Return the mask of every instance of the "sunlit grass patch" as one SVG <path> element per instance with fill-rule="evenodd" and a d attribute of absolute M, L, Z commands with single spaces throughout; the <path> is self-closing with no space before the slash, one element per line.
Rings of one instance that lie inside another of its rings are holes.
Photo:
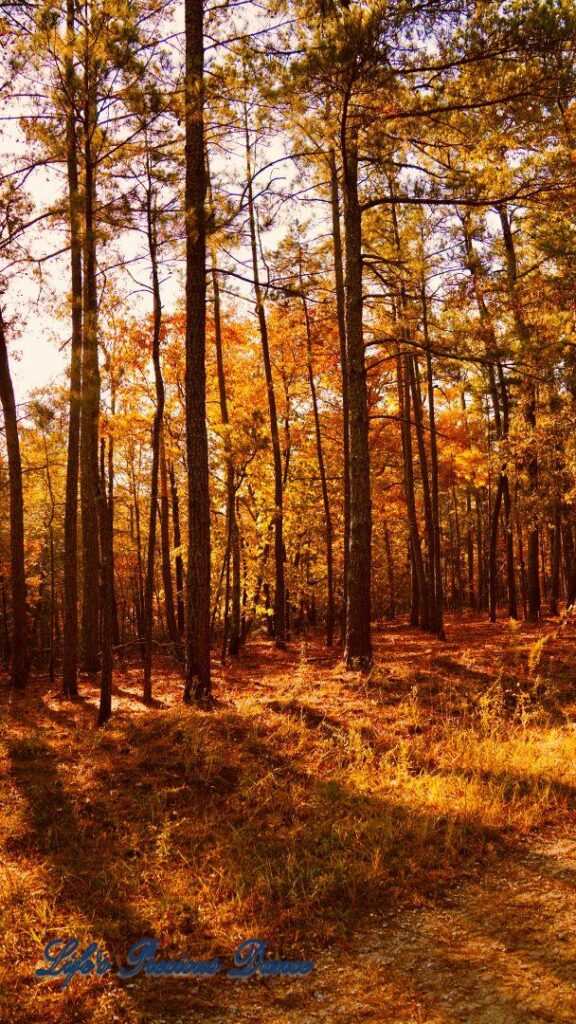
<path fill-rule="evenodd" d="M 492 650 L 474 675 L 469 651 L 459 671 L 454 654 L 411 655 L 399 663 L 393 650 L 388 661 L 381 658 L 368 682 L 335 666 L 317 670 L 295 652 L 293 668 L 227 693 L 214 713 L 173 705 L 146 711 L 132 698 L 103 730 L 95 730 L 89 709 L 49 703 L 46 713 L 33 703 L 3 730 L 0 790 L 0 923 L 4 930 L 4 959 L 21 955 L 20 984 L 24 983 L 44 943 L 58 931 L 100 938 L 117 957 L 141 934 L 154 934 L 166 954 L 226 955 L 248 934 L 262 935 L 288 956 L 361 928 L 368 909 L 425 901 L 506 848 L 529 829 L 562 819 L 573 805 L 576 786 L 576 735 L 569 706 L 540 666 L 526 670 L 526 657 L 517 659 L 517 673 Z M 80 995 L 57 1002 L 63 1020 L 81 1020 Z M 50 990 L 37 990 L 39 1021 L 49 1020 Z M 129 1018 L 110 988 L 115 1014 Z"/>

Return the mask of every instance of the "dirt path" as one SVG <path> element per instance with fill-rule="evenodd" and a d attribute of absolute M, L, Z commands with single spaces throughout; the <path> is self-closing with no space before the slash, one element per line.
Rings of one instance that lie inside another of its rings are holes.
<path fill-rule="evenodd" d="M 279 981 L 251 981 L 238 988 L 226 981 L 201 1010 L 181 1019 L 190 1023 L 205 1020 L 251 1024 L 258 1020 L 273 1024 L 343 1021 L 395 1024 L 557 1024 L 576 1021 L 576 836 L 553 834 L 542 840 L 531 840 L 516 848 L 515 857 L 493 864 L 480 878 L 460 885 L 438 904 L 388 915 L 368 915 L 366 930 L 352 939 L 349 950 L 315 955 L 316 970 L 309 980 L 290 983 Z"/>

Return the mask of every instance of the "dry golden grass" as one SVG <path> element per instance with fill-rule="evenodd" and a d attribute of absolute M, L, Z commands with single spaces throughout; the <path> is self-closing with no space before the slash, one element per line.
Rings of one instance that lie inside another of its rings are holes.
<path fill-rule="evenodd" d="M 539 631 L 465 621 L 450 623 L 450 643 L 443 645 L 398 626 L 380 632 L 375 668 L 368 680 L 342 671 L 337 654 L 326 653 L 317 640 L 300 642 L 281 654 L 256 641 L 238 665 L 219 671 L 217 711 L 205 712 L 181 707 L 179 679 L 165 670 L 156 679 L 157 708 L 145 709 L 139 701 L 140 673 L 137 667 L 118 674 L 113 721 L 101 731 L 94 729 L 96 687 L 85 682 L 83 699 L 70 706 L 38 682 L 24 698 L 4 692 L 1 727 L 0 858 L 0 1019 L 8 1023 L 178 1020 L 180 1000 L 209 1009 L 211 988 L 221 981 L 139 981 L 130 987 L 114 979 L 75 979 L 65 992 L 32 977 L 45 943 L 58 935 L 98 939 L 117 960 L 139 936 L 155 935 L 165 955 L 229 956 L 240 940 L 253 934 L 266 939 L 281 956 L 308 955 L 322 943 L 345 942 L 351 928 L 360 929 L 369 908 L 424 903 L 452 882 L 510 849 L 518 835 L 564 818 L 575 804 L 576 770 L 571 626 L 542 651 L 535 649 Z"/>

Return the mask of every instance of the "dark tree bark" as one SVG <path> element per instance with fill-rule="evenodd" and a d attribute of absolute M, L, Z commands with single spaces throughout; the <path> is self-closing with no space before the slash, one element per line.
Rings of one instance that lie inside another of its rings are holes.
<path fill-rule="evenodd" d="M 420 600 L 418 578 L 418 574 L 416 568 L 416 562 L 413 551 L 412 536 L 409 534 L 409 549 L 410 575 L 411 596 L 410 597 L 410 626 L 418 626 L 420 622 Z"/>
<path fill-rule="evenodd" d="M 502 501 L 504 477 L 500 474 L 497 487 L 494 504 L 492 511 L 489 544 L 489 616 L 491 622 L 496 622 L 497 614 L 497 546 L 498 526 Z"/>
<path fill-rule="evenodd" d="M 567 513 L 562 525 L 562 548 L 564 556 L 564 560 L 566 580 L 566 603 L 568 607 L 572 606 L 576 601 L 576 557 L 572 521 L 572 515 L 567 514 L 572 511 L 566 509 Z"/>
<path fill-rule="evenodd" d="M 358 147 L 357 128 L 343 119 L 341 140 L 343 172 L 343 195 L 346 265 L 345 285 L 346 305 L 346 330 L 348 385 L 349 437 L 350 527 L 347 598 L 347 624 L 345 658 L 347 666 L 352 669 L 367 671 L 372 663 L 371 624 L 371 509 L 370 486 L 369 431 L 363 321 L 361 212 L 358 194 Z"/>
<path fill-rule="evenodd" d="M 112 708 L 113 646 L 113 622 L 114 604 L 113 600 L 112 547 L 112 532 L 109 519 L 110 511 L 108 504 L 105 470 L 105 442 L 103 438 L 102 443 L 101 471 L 98 480 L 98 515 L 100 530 L 101 564 L 101 606 L 102 610 L 101 641 L 102 648 L 101 663 L 100 697 L 98 719 L 98 726 L 105 724 L 111 716 Z"/>
<path fill-rule="evenodd" d="M 468 601 L 468 605 L 471 609 L 476 607 L 476 596 L 474 566 L 474 549 L 473 526 L 472 512 L 471 489 L 467 485 L 466 492 L 466 545 L 467 551 Z"/>
<path fill-rule="evenodd" d="M 238 507 L 236 507 L 232 523 L 231 543 L 232 571 L 231 616 L 231 624 L 229 644 L 228 649 L 231 656 L 238 656 L 242 642 L 242 610 L 241 599 L 242 591 L 241 568 L 241 550 L 240 531 Z"/>
<path fill-rule="evenodd" d="M 528 618 L 532 621 L 539 621 L 541 601 L 539 571 L 539 530 L 535 516 L 534 502 L 536 498 L 538 486 L 538 459 L 535 444 L 536 414 L 537 401 L 534 380 L 529 378 L 524 404 L 524 418 L 529 430 L 529 441 L 526 462 L 529 483 L 528 490 L 532 506 L 530 510 L 532 521 L 528 529 L 527 560 L 528 597 Z M 506 206 L 499 206 L 498 211 L 501 223 L 506 259 L 506 269 L 512 313 L 517 337 L 525 352 L 529 349 L 531 338 L 530 328 L 524 316 L 518 285 L 518 271 L 514 239 Z"/>
<path fill-rule="evenodd" d="M 478 573 L 477 612 L 480 612 L 484 610 L 486 606 L 485 595 L 486 589 L 485 582 L 486 574 L 485 569 L 483 521 L 481 493 L 479 488 L 476 488 L 475 493 L 476 529 L 476 542 Z"/>
<path fill-rule="evenodd" d="M 412 425 L 409 373 L 408 361 L 412 357 L 406 353 L 403 357 L 397 356 L 397 374 L 399 398 L 399 408 L 401 419 L 404 462 L 404 477 L 412 560 L 417 583 L 417 589 L 419 605 L 418 622 L 422 629 L 428 630 L 430 625 L 429 612 L 428 587 L 424 565 L 418 524 L 415 493 L 413 452 L 412 447 Z M 413 587 L 413 596 L 417 593 Z"/>
<path fill-rule="evenodd" d="M 386 610 L 386 617 L 391 620 L 394 620 L 396 616 L 396 593 L 394 564 L 392 556 L 390 537 L 390 532 L 387 523 L 384 523 L 384 536 L 388 585 L 388 604 Z"/>
<path fill-rule="evenodd" d="M 108 469 L 107 492 L 108 526 L 110 537 L 109 541 L 111 562 L 112 600 L 112 632 L 114 645 L 119 645 L 119 629 L 118 608 L 116 592 L 115 569 L 114 536 L 115 500 L 114 444 L 114 438 L 112 430 L 108 438 L 107 461 Z M 116 411 L 116 385 L 113 377 L 111 377 L 110 390 L 110 416 L 113 421 Z"/>
<path fill-rule="evenodd" d="M 203 0 L 185 0 L 185 134 L 186 178 L 185 183 L 186 245 L 186 361 L 185 380 L 186 402 L 186 443 L 188 478 L 188 548 L 185 703 L 211 699 L 210 654 L 210 510 L 208 448 L 206 413 L 206 218 L 205 206 L 207 183 L 205 159 L 204 110 L 204 75 Z"/>
<path fill-rule="evenodd" d="M 349 548 L 350 544 L 350 481 L 349 458 L 349 413 L 347 352 L 345 310 L 345 290 L 340 220 L 340 209 L 338 176 L 335 151 L 332 147 L 329 152 L 330 188 L 331 202 L 333 255 L 337 322 L 339 341 L 342 390 L 342 404 L 343 426 L 342 440 L 343 458 L 343 598 L 340 628 L 342 641 L 346 639 L 346 620 Z"/>
<path fill-rule="evenodd" d="M 142 547 L 141 526 L 140 505 L 133 460 L 130 469 L 131 486 L 133 503 L 136 549 L 136 575 L 135 598 L 136 623 L 141 654 L 144 661 L 145 653 L 145 614 L 144 581 Z"/>
<path fill-rule="evenodd" d="M 527 559 L 528 593 L 528 616 L 530 621 L 539 621 L 541 609 L 541 599 L 539 569 L 539 527 L 531 522 L 528 531 Z M 536 388 L 531 384 L 527 403 L 525 407 L 525 419 L 530 428 L 531 436 L 531 442 L 527 457 L 527 466 L 529 482 L 529 493 L 534 501 L 537 494 L 538 484 L 538 459 L 536 454 L 534 437 L 536 426 Z M 531 515 L 535 515 L 534 508 Z"/>
<path fill-rule="evenodd" d="M 458 609 L 462 608 L 464 603 L 463 598 L 462 560 L 461 554 L 462 548 L 460 525 L 460 520 L 458 508 L 458 501 L 455 484 L 453 483 L 452 489 L 453 501 L 455 536 L 455 573 L 457 584 L 457 605 Z"/>
<path fill-rule="evenodd" d="M 551 578 L 550 609 L 550 615 L 557 616 L 559 612 L 560 584 L 561 548 L 561 503 L 559 498 L 555 501 L 554 514 L 554 524 L 552 534 L 552 555 Z"/>
<path fill-rule="evenodd" d="M 404 373 L 409 384 L 414 412 L 414 423 L 417 443 L 427 540 L 428 564 L 428 578 L 426 579 L 427 611 L 423 613 L 423 620 L 428 621 L 428 628 L 433 632 L 442 632 L 441 617 L 439 627 L 436 606 L 436 558 L 435 553 L 437 534 L 434 519 L 433 505 L 424 432 L 423 414 L 419 372 L 417 356 L 410 354 L 410 347 L 404 358 Z M 411 342 L 408 314 L 408 303 L 404 278 L 400 275 L 398 285 L 397 316 L 399 321 L 400 335 L 407 342 Z M 396 205 L 391 202 L 391 214 L 396 253 L 400 266 L 402 263 L 402 248 L 397 216 Z M 425 340 L 427 351 L 430 347 L 428 333 L 427 306 L 424 286 L 421 282 L 421 292 L 423 299 L 423 325 L 425 329 Z M 405 473 L 412 473 L 412 467 L 405 466 Z M 393 198 L 393 184 L 390 180 L 391 197 Z"/>
<path fill-rule="evenodd" d="M 522 528 L 519 516 L 517 496 L 517 486 L 515 489 L 515 508 L 516 528 L 518 539 L 518 550 L 520 569 L 521 591 L 524 620 L 528 619 L 528 597 L 527 578 L 524 554 L 524 548 Z"/>
<path fill-rule="evenodd" d="M 405 358 L 405 372 L 409 380 L 414 412 L 414 421 L 418 450 L 427 540 L 428 544 L 428 577 L 426 581 L 426 589 L 428 597 L 428 609 L 427 613 L 428 627 L 432 632 L 437 632 L 436 597 L 436 588 L 434 583 L 435 573 L 435 531 L 428 468 L 428 462 L 424 436 L 422 409 L 420 390 L 416 374 L 416 359 L 408 354 Z"/>
<path fill-rule="evenodd" d="M 510 407 L 507 384 L 497 344 L 495 328 L 486 302 L 480 274 L 480 262 L 473 245 L 467 221 L 463 220 L 462 225 L 467 267 L 471 276 L 476 302 L 483 331 L 485 352 L 489 361 L 488 370 L 489 391 L 492 403 L 497 442 L 506 442 L 509 431 Z M 509 617 L 513 619 L 518 619 L 514 558 L 514 547 L 510 493 L 506 462 L 503 462 L 497 484 L 496 499 L 499 509 L 503 498 L 505 514 L 504 541 L 505 539 Z M 490 621 L 496 621 L 497 592 L 497 563 L 496 559 L 499 523 L 499 515 L 491 515 L 491 529 L 489 541 L 489 609 Z"/>
<path fill-rule="evenodd" d="M 12 607 L 11 682 L 14 687 L 23 688 L 27 684 L 29 669 L 26 582 L 24 550 L 24 511 L 21 458 L 16 404 L 10 369 L 3 312 L 0 306 L 0 399 L 3 411 L 8 463 L 10 518 L 10 540 Z"/>
<path fill-rule="evenodd" d="M 100 604 L 99 559 L 99 471 L 98 438 L 100 387 L 97 332 L 98 308 L 96 276 L 95 199 L 95 162 L 92 146 L 96 115 L 95 88 L 91 71 L 91 55 L 86 51 L 84 59 L 84 179 L 83 296 L 83 336 L 80 455 L 83 567 L 82 594 L 82 630 L 81 634 L 82 664 L 85 671 L 96 672 L 99 668 L 99 624 Z"/>
<path fill-rule="evenodd" d="M 421 284 L 421 296 L 423 316 L 423 330 L 426 349 L 426 357 L 430 442 L 431 472 L 431 505 L 434 543 L 432 584 L 435 589 L 435 622 L 437 635 L 441 641 L 445 639 L 443 616 L 444 597 L 442 582 L 441 553 L 441 535 L 439 493 L 439 469 L 434 390 L 434 379 L 431 348 L 428 321 L 428 304 L 425 280 Z"/>
<path fill-rule="evenodd" d="M 48 644 L 48 674 L 49 680 L 52 684 L 55 678 L 56 636 L 56 593 L 54 523 L 56 516 L 56 502 L 50 466 L 50 457 L 46 432 L 42 430 L 45 461 L 46 482 L 50 503 L 50 507 L 47 526 L 49 555 L 50 577 L 50 594 Z"/>
<path fill-rule="evenodd" d="M 156 406 L 155 410 L 152 433 L 152 461 L 150 487 L 150 498 L 145 597 L 144 679 L 143 684 L 143 698 L 145 703 L 150 704 L 152 700 L 152 652 L 153 630 L 153 607 L 157 517 L 159 482 L 160 444 L 165 402 L 165 391 L 160 358 L 160 340 L 162 321 L 162 311 L 157 254 L 157 238 L 153 183 L 151 178 L 150 157 L 148 153 L 147 162 L 148 177 L 146 195 L 147 236 L 151 267 L 153 307 L 152 357 L 154 372 Z"/>
<path fill-rule="evenodd" d="M 72 59 L 67 58 L 65 68 L 66 86 L 69 105 L 66 118 L 66 149 L 70 238 L 71 300 L 71 325 L 72 329 L 70 366 L 69 411 L 64 523 L 64 575 L 63 584 L 64 602 L 62 690 L 65 696 L 72 697 L 78 694 L 77 676 L 78 668 L 78 500 L 82 360 L 82 254 L 81 219 L 82 199 L 79 184 L 77 130 L 75 111 L 73 105 L 74 91 L 74 71 Z M 72 48 L 75 32 L 75 0 L 67 0 L 67 43 Z"/>

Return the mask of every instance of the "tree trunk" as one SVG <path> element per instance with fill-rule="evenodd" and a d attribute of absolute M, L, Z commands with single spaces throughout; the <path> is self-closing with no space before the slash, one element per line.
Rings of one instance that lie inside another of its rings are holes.
<path fill-rule="evenodd" d="M 471 275 L 477 307 L 484 333 L 484 344 L 486 355 L 489 360 L 488 371 L 489 389 L 493 408 L 495 429 L 498 442 L 505 441 L 509 433 L 510 407 L 507 384 L 496 340 L 495 328 L 486 302 L 480 275 L 480 262 L 474 249 L 466 220 L 462 223 L 468 270 Z M 514 562 L 514 548 L 509 486 L 506 461 L 502 466 L 497 488 L 501 491 L 499 500 L 504 499 L 505 519 L 505 539 L 509 616 L 514 619 L 518 618 Z M 489 566 L 493 561 L 492 549 L 497 545 L 497 533 L 499 525 L 499 514 L 491 518 L 491 524 Z M 489 569 L 490 607 L 490 620 L 495 622 L 496 581 Z M 497 371 L 498 380 L 496 379 L 495 366 Z"/>
<path fill-rule="evenodd" d="M 576 601 L 576 557 L 572 525 L 571 516 L 563 523 L 562 530 L 562 546 L 564 557 L 566 580 L 566 603 L 568 607 L 572 606 Z"/>
<path fill-rule="evenodd" d="M 520 568 L 521 589 L 524 619 L 528 619 L 527 579 L 524 555 L 524 551 L 522 530 L 519 518 L 517 498 L 517 488 L 515 491 L 515 503 L 516 525 L 518 540 L 518 548 Z"/>
<path fill-rule="evenodd" d="M 56 514 L 56 503 L 50 467 L 50 457 L 46 433 L 43 430 L 43 442 L 46 467 L 46 481 L 50 502 L 50 509 L 48 521 L 48 538 L 50 573 L 50 601 L 48 647 L 48 675 L 50 683 L 54 683 L 55 675 L 55 647 L 56 605 L 55 556 L 54 527 L 54 522 Z"/>
<path fill-rule="evenodd" d="M 527 552 L 528 600 L 528 616 L 531 622 L 539 621 L 541 608 L 541 599 L 539 573 L 539 528 L 533 521 L 529 526 Z M 529 485 L 529 493 L 533 503 L 537 495 L 538 483 L 538 459 L 536 454 L 534 437 L 536 426 L 536 395 L 535 386 L 531 383 L 528 401 L 525 410 L 525 419 L 530 428 L 531 438 L 531 449 L 528 453 L 527 462 Z M 535 518 L 535 511 L 532 507 L 531 512 Z"/>
<path fill-rule="evenodd" d="M 241 597 L 241 559 L 240 532 L 238 516 L 238 509 L 236 508 L 232 524 L 231 548 L 232 566 L 231 622 L 229 648 L 230 655 L 238 656 L 242 642 Z"/>
<path fill-rule="evenodd" d="M 273 456 L 275 509 L 274 514 L 275 593 L 274 598 L 274 636 L 277 647 L 284 647 L 286 639 L 286 626 L 285 621 L 286 607 L 284 569 L 283 512 L 283 480 L 282 459 L 278 427 L 277 411 L 269 344 L 266 314 L 259 277 L 258 262 L 256 216 L 254 207 L 249 133 L 247 113 L 245 109 L 245 129 L 247 184 L 247 196 L 255 296 L 267 391 Z"/>
<path fill-rule="evenodd" d="M 226 589 L 225 606 L 225 624 L 222 655 L 222 660 L 225 661 L 227 650 L 233 657 L 238 655 L 241 643 L 240 606 L 240 575 L 239 536 L 236 518 L 236 493 L 235 470 L 229 434 L 226 430 L 224 443 L 226 463 L 227 541 Z M 223 352 L 221 315 L 219 283 L 216 271 L 213 266 L 212 277 L 214 300 L 214 319 L 220 410 L 222 422 L 225 428 L 229 426 L 229 418 Z M 232 596 L 231 616 L 229 616 L 230 592 Z"/>
<path fill-rule="evenodd" d="M 148 153 L 147 158 L 148 179 L 146 197 L 147 232 L 152 278 L 153 314 L 152 357 L 154 373 L 156 405 L 152 433 L 152 457 L 146 578 L 145 589 L 145 624 L 143 698 L 145 703 L 150 704 L 152 700 L 152 652 L 153 630 L 153 607 L 157 517 L 161 434 L 165 403 L 165 391 L 162 373 L 160 354 L 160 340 L 162 321 L 162 310 L 157 258 L 157 240 L 153 188 L 151 177 L 150 158 Z"/>
<path fill-rule="evenodd" d="M 409 379 L 414 411 L 414 420 L 419 457 L 420 473 L 422 489 L 428 551 L 428 578 L 426 582 L 426 590 L 428 597 L 428 627 L 433 633 L 438 631 L 436 604 L 435 569 L 436 565 L 435 554 L 435 531 L 428 471 L 428 463 L 424 435 L 422 408 L 419 382 L 417 378 L 416 361 L 414 357 L 408 354 L 405 358 L 405 372 Z"/>
<path fill-rule="evenodd" d="M 475 496 L 476 524 L 476 534 L 478 577 L 477 609 L 479 613 L 485 609 L 485 556 L 483 539 L 484 535 L 482 520 L 482 505 L 480 489 L 476 487 Z"/>
<path fill-rule="evenodd" d="M 423 330 L 426 349 L 426 357 L 428 400 L 430 436 L 431 476 L 431 492 L 434 551 L 432 584 L 435 589 L 435 604 L 436 630 L 439 639 L 444 640 L 445 636 L 443 617 L 444 596 L 442 582 L 440 513 L 439 504 L 439 473 L 435 407 L 433 366 L 428 323 L 428 304 L 426 290 L 426 283 L 422 279 L 421 288 L 421 296 L 423 315 Z"/>
<path fill-rule="evenodd" d="M 474 577 L 474 551 L 473 528 L 472 510 L 471 491 L 469 486 L 466 487 L 466 521 L 467 525 L 466 532 L 467 562 L 468 588 L 468 605 L 470 609 L 475 608 L 476 604 L 475 575 Z"/>
<path fill-rule="evenodd" d="M 168 635 L 178 660 L 182 660 L 182 654 L 175 610 L 170 551 L 170 511 L 164 433 L 162 429 L 160 440 L 160 510 L 162 574 Z"/>
<path fill-rule="evenodd" d="M 74 69 L 71 57 L 66 60 L 65 73 L 69 107 L 66 118 L 66 146 L 70 240 L 71 298 L 71 344 L 68 435 L 64 523 L 64 579 L 63 670 L 62 689 L 65 696 L 72 697 L 77 695 L 78 649 L 78 496 L 82 362 L 82 281 L 81 196 L 78 173 L 78 155 L 75 111 L 73 106 L 74 88 Z M 75 0 L 67 0 L 67 44 L 72 47 L 75 34 L 74 14 Z"/>
<path fill-rule="evenodd" d="M 210 511 L 208 449 L 206 417 L 206 221 L 205 213 L 206 181 L 204 122 L 204 79 L 203 0 L 185 0 L 185 111 L 186 163 L 185 199 L 186 221 L 186 443 L 188 478 L 188 547 L 186 673 L 184 701 L 211 699 L 210 656 Z"/>
<path fill-rule="evenodd" d="M 179 510 L 179 499 L 173 462 L 169 467 L 174 546 L 176 551 L 175 560 L 176 600 L 178 635 L 183 637 L 185 629 L 184 588 L 184 571 L 181 550 L 181 532 Z"/>
<path fill-rule="evenodd" d="M 389 527 L 385 521 L 384 526 L 384 535 L 387 571 L 388 583 L 388 603 L 386 611 L 386 617 L 391 620 L 394 620 L 396 616 L 396 594 L 394 565 L 392 556 Z"/>
<path fill-rule="evenodd" d="M 313 363 L 312 335 L 310 317 L 303 284 L 301 254 L 300 256 L 300 284 L 305 322 L 306 336 L 307 366 L 315 429 L 316 451 L 319 470 L 324 516 L 327 574 L 326 645 L 332 647 L 335 619 L 333 575 L 333 532 L 331 512 L 324 456 Z"/>
<path fill-rule="evenodd" d="M 535 444 L 536 412 L 536 390 L 534 380 L 530 378 L 524 408 L 524 416 L 529 432 L 529 441 L 526 462 L 529 484 L 530 515 L 532 520 L 529 525 L 527 555 L 528 601 L 528 618 L 532 621 L 539 621 L 541 601 L 539 575 L 539 531 L 535 516 L 534 502 L 536 497 L 538 485 L 538 460 Z M 506 206 L 499 206 L 498 211 L 501 224 L 506 257 L 506 266 L 509 294 L 516 334 L 526 357 L 531 339 L 531 331 L 524 317 L 518 286 L 518 272 L 514 240 Z"/>
<path fill-rule="evenodd" d="M 95 88 L 90 71 L 91 55 L 86 51 L 84 59 L 84 116 L 83 120 L 84 142 L 84 227 L 83 250 L 84 271 L 83 288 L 83 336 L 80 459 L 83 563 L 82 612 L 82 664 L 85 671 L 96 672 L 100 666 L 98 653 L 100 600 L 99 543 L 99 467 L 98 444 L 100 385 L 97 332 L 98 307 L 96 277 L 96 247 L 94 215 L 95 195 L 95 165 L 92 149 L 92 141 L 96 115 Z"/>
<path fill-rule="evenodd" d="M 455 540 L 455 564 L 457 587 L 457 606 L 460 611 L 463 606 L 463 596 L 462 561 L 461 553 L 462 547 L 461 539 L 460 522 L 456 489 L 453 481 L 452 491 L 454 514 Z"/>
<path fill-rule="evenodd" d="M 114 544 L 114 526 L 115 504 L 114 486 L 115 482 L 114 465 L 114 437 L 111 429 L 108 439 L 107 463 L 108 467 L 107 494 L 107 516 L 109 533 L 110 567 L 112 590 L 111 594 L 112 604 L 112 633 L 114 646 L 119 644 L 119 632 L 118 609 L 116 593 Z M 113 422 L 116 411 L 116 393 L 114 380 L 112 378 L 110 389 L 111 393 L 110 400 L 110 417 Z"/>
<path fill-rule="evenodd" d="M 497 602 L 497 546 L 498 528 L 505 477 L 502 473 L 499 476 L 493 510 L 492 511 L 490 536 L 489 541 L 489 616 L 491 622 L 496 622 Z"/>
<path fill-rule="evenodd" d="M 346 639 L 346 620 L 349 548 L 350 544 L 350 481 L 349 458 L 349 414 L 347 354 L 345 308 L 345 292 L 340 217 L 339 186 L 335 152 L 332 147 L 329 152 L 333 255 L 336 303 L 340 356 L 342 395 L 342 413 L 343 417 L 342 432 L 343 464 L 343 598 L 340 628 L 342 641 Z"/>
<path fill-rule="evenodd" d="M 136 622 L 142 658 L 144 661 L 145 649 L 145 609 L 143 564 L 140 507 L 133 462 L 131 466 L 131 481 L 134 512 L 136 551 L 136 579 L 135 596 Z"/>
<path fill-rule="evenodd" d="M 350 542 L 348 555 L 347 624 L 345 659 L 348 668 L 367 671 L 372 663 L 371 626 L 371 511 L 370 486 L 369 429 L 363 323 L 361 210 L 358 195 L 358 156 L 357 129 L 344 123 L 342 129 L 343 190 L 346 264 L 345 288 L 346 300 L 346 327 L 349 421 Z"/>
<path fill-rule="evenodd" d="M 510 491 L 508 475 L 506 473 L 503 477 L 503 490 L 505 533 L 506 560 L 507 572 L 508 606 L 508 612 L 511 619 L 518 620 L 518 614 L 516 588 L 512 521 Z"/>
<path fill-rule="evenodd" d="M 98 720 L 98 726 L 103 725 L 110 718 L 112 709 L 113 644 L 113 614 L 112 535 L 109 517 L 110 511 L 108 504 L 105 472 L 104 443 L 103 439 L 102 447 L 101 473 L 98 479 L 98 516 L 100 527 L 101 567 L 102 598 L 101 603 L 102 612 L 101 643 L 102 647 L 101 666 L 100 698 Z"/>
<path fill-rule="evenodd" d="M 550 609 L 550 616 L 557 616 L 559 612 L 560 582 L 561 550 L 561 504 L 560 499 L 556 499 L 554 510 L 554 524 L 552 538 L 552 553 Z"/>
<path fill-rule="evenodd" d="M 417 617 L 412 607 L 411 624 L 418 624 L 426 631 L 429 627 L 428 587 L 424 567 L 417 517 L 414 482 L 412 446 L 411 419 L 410 385 L 407 373 L 403 366 L 403 361 L 411 357 L 397 354 L 397 383 L 404 467 L 404 481 L 412 561 L 413 565 L 412 597 L 413 602 L 417 592 L 419 605 Z"/>
<path fill-rule="evenodd" d="M 24 549 L 24 512 L 22 474 L 17 412 L 9 362 L 3 313 L 0 306 L 0 399 L 3 411 L 8 463 L 10 515 L 10 536 L 12 607 L 12 641 L 11 682 L 14 687 L 22 688 L 27 684 L 29 667 L 27 627 L 26 584 Z"/>
<path fill-rule="evenodd" d="M 418 574 L 416 568 L 416 561 L 414 555 L 411 533 L 409 539 L 410 584 L 411 586 L 410 607 L 410 626 L 418 626 L 420 622 L 420 600 L 418 578 Z"/>

